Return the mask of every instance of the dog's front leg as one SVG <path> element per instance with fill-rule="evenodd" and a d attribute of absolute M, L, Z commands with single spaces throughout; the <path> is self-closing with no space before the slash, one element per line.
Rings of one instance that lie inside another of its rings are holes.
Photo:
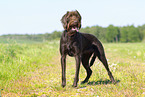
<path fill-rule="evenodd" d="M 76 71 L 74 81 L 73 86 L 76 87 L 77 87 L 77 84 L 79 80 L 79 75 L 80 63 L 80 55 L 76 55 L 75 57 L 76 63 Z"/>
<path fill-rule="evenodd" d="M 61 57 L 61 61 L 62 73 L 62 87 L 65 87 L 66 85 L 66 55 L 62 55 Z"/>

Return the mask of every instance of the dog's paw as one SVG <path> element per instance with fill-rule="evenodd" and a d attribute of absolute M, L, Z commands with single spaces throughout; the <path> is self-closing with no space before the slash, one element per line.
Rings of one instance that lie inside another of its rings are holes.
<path fill-rule="evenodd" d="M 87 83 L 87 81 L 82 81 L 81 84 L 83 84 Z"/>
<path fill-rule="evenodd" d="M 111 79 L 111 83 L 116 84 L 116 81 L 113 79 Z"/>
<path fill-rule="evenodd" d="M 62 84 L 63 89 L 66 85 L 65 83 L 62 83 Z"/>
<path fill-rule="evenodd" d="M 74 84 L 71 86 L 76 88 L 77 86 L 77 84 Z"/>
<path fill-rule="evenodd" d="M 83 84 L 84 84 L 88 82 L 88 79 L 85 79 L 85 80 L 80 83 Z"/>

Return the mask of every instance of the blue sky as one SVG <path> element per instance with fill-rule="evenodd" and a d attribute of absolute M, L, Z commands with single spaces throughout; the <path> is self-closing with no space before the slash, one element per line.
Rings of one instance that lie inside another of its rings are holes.
<path fill-rule="evenodd" d="M 67 12 L 65 11 L 69 11 L 77 9 L 80 13 L 82 17 L 82 27 L 98 25 L 103 27 L 107 27 L 108 25 L 112 24 L 115 26 L 121 26 L 132 25 L 132 24 L 136 26 L 145 24 L 145 0 L 0 0 L 0 35 L 7 34 L 31 34 L 50 33 L 56 30 L 58 31 L 62 31 L 63 29 L 62 25 L 60 21 L 61 17 Z"/>

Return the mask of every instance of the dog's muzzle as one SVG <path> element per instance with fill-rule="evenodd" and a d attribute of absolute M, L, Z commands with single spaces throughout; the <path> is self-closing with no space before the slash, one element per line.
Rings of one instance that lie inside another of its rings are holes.
<path fill-rule="evenodd" d="M 67 30 L 69 31 L 70 30 L 78 32 L 79 28 L 78 27 L 78 21 L 70 21 L 72 22 L 68 23 Z"/>

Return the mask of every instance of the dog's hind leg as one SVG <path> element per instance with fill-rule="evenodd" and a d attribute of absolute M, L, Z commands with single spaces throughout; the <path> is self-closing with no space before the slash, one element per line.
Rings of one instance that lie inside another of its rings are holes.
<path fill-rule="evenodd" d="M 115 83 L 114 77 L 113 76 L 108 66 L 107 60 L 106 59 L 105 54 L 100 54 L 98 57 L 101 62 L 102 62 L 106 69 L 110 78 L 113 83 Z"/>
<path fill-rule="evenodd" d="M 82 81 L 82 84 L 88 82 L 89 79 L 92 73 L 92 71 L 89 65 L 89 60 L 91 56 L 91 53 L 90 55 L 86 54 L 87 55 L 82 55 L 82 64 L 85 69 L 86 69 L 87 75 L 84 81 Z"/>
<path fill-rule="evenodd" d="M 112 82 L 115 83 L 114 77 L 113 76 L 108 66 L 108 63 L 106 59 L 104 49 L 101 43 L 98 39 L 95 39 L 94 45 L 97 47 L 98 57 L 101 62 L 102 62 L 105 67 Z"/>

